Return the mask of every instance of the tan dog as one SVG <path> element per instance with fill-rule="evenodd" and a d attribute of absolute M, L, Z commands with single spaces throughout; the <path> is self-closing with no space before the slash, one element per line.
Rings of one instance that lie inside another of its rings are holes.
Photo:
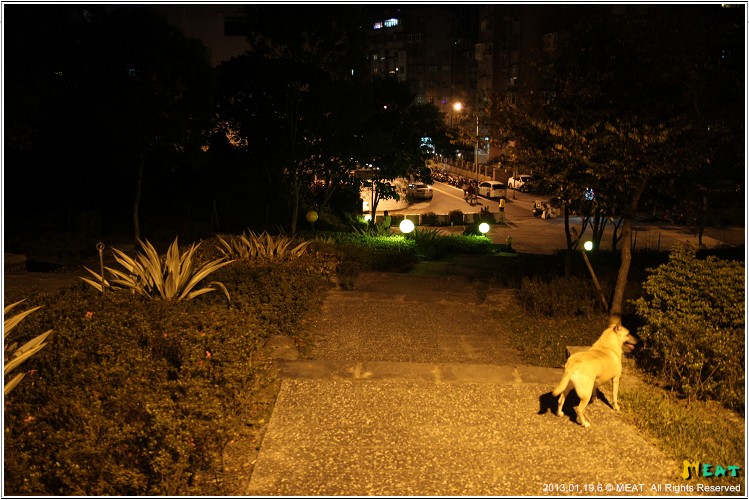
<path fill-rule="evenodd" d="M 591 425 L 585 415 L 585 409 L 598 386 L 611 380 L 613 381 L 613 409 L 619 411 L 617 400 L 619 382 L 622 370 L 622 348 L 625 343 L 633 344 L 637 343 L 637 339 L 630 335 L 629 331 L 617 322 L 610 325 L 590 349 L 571 355 L 566 362 L 563 375 L 559 384 L 552 392 L 552 396 L 560 396 L 558 401 L 557 416 L 563 416 L 562 407 L 568 393 L 574 388 L 580 399 L 580 404 L 575 409 L 578 423 L 587 428 Z"/>

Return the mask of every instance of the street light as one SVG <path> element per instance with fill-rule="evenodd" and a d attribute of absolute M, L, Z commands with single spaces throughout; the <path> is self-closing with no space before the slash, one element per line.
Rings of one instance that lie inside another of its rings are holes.
<path fill-rule="evenodd" d="M 404 219 L 399 225 L 399 228 L 403 234 L 407 234 L 412 232 L 415 228 L 414 222 L 408 219 Z"/>
<path fill-rule="evenodd" d="M 478 161 L 479 139 L 479 120 L 478 109 L 476 109 L 476 136 L 474 156 L 474 167 L 476 178 L 478 184 Z M 453 104 L 453 109 L 457 112 L 461 112 L 463 108 L 462 102 L 458 101 Z"/>
<path fill-rule="evenodd" d="M 582 256 L 591 275 L 595 287 L 598 293 L 601 303 L 606 311 L 608 311 L 609 307 L 593 268 L 587 256 L 587 252 L 592 250 L 594 246 L 592 241 L 585 241 L 583 245 L 583 249 L 581 252 Z M 571 228 L 571 232 L 578 242 L 579 242 L 581 235 L 579 235 L 575 227 Z"/>

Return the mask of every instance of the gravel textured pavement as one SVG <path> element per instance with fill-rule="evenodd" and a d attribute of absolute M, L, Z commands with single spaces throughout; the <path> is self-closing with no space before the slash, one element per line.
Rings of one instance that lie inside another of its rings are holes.
<path fill-rule="evenodd" d="M 562 370 L 523 366 L 517 353 L 504 343 L 503 325 L 488 312 L 493 308 L 501 308 L 508 297 L 502 290 L 486 293 L 466 278 L 417 274 L 363 273 L 354 291 L 330 291 L 313 333 L 311 349 L 304 359 L 278 361 L 281 389 L 245 494 L 261 496 L 460 496 L 667 495 L 684 482 L 679 477 L 680 465 L 626 424 L 601 400 L 588 407 L 593 427 L 587 430 L 573 422 L 570 414 L 560 418 L 548 410 L 548 394 L 560 378 Z"/>

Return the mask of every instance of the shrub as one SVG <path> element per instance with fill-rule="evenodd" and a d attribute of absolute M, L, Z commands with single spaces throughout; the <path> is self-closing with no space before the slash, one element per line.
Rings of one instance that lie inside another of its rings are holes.
<path fill-rule="evenodd" d="M 208 295 L 201 301 L 144 301 L 132 294 L 100 294 L 86 284 L 38 298 L 45 307 L 16 327 L 20 338 L 39 331 L 41 325 L 54 326 L 55 334 L 48 338 L 50 345 L 28 361 L 26 382 L 5 398 L 5 493 L 12 495 L 50 496 L 223 495 L 222 453 L 226 445 L 244 425 L 242 410 L 252 403 L 252 387 L 258 383 L 257 352 L 268 335 L 279 331 L 290 336 L 299 332 L 298 323 L 316 296 L 315 290 L 323 281 L 309 255 L 289 263 L 259 266 L 236 262 L 219 270 L 236 302 L 230 306 L 219 296 Z"/>
<path fill-rule="evenodd" d="M 450 255 L 467 254 L 486 254 L 491 252 L 494 246 L 491 240 L 483 236 L 446 235 L 438 230 L 427 230 L 417 229 L 407 237 L 412 239 L 416 242 L 418 256 L 427 260 L 436 260 Z"/>
<path fill-rule="evenodd" d="M 590 280 L 586 280 L 575 276 L 567 277 L 553 277 L 549 282 L 537 276 L 535 277 L 523 277 L 520 289 L 516 291 L 515 298 L 518 303 L 526 313 L 538 318 L 539 317 L 583 316 L 590 317 L 600 312 L 604 312 L 598 300 L 596 292 Z"/>
<path fill-rule="evenodd" d="M 646 322 L 638 333 L 646 342 L 643 359 L 647 367 L 662 377 L 666 383 L 690 398 L 713 398 L 730 408 L 743 412 L 744 396 L 744 337 L 745 315 L 744 303 L 745 291 L 743 262 L 732 262 L 709 257 L 703 260 L 697 259 L 695 249 L 689 246 L 682 246 L 672 250 L 667 263 L 651 271 L 643 286 L 644 296 L 635 301 L 636 312 Z"/>
<path fill-rule="evenodd" d="M 219 248 L 225 259 L 239 259 L 273 261 L 291 260 L 299 257 L 305 253 L 310 241 L 295 242 L 294 238 L 282 235 L 273 237 L 265 231 L 259 235 L 250 231 L 241 235 L 235 236 L 217 237 Z"/>
<path fill-rule="evenodd" d="M 464 213 L 460 210 L 453 210 L 449 212 L 449 220 L 451 225 L 462 225 L 464 221 Z"/>
<path fill-rule="evenodd" d="M 329 233 L 330 238 L 335 242 L 342 261 L 341 265 L 347 268 L 355 268 L 359 271 L 399 271 L 407 268 L 418 261 L 416 242 L 401 235 L 389 236 L 368 236 L 363 234 L 347 233 Z"/>
<path fill-rule="evenodd" d="M 437 215 L 433 212 L 427 212 L 423 214 L 422 213 L 421 220 L 422 225 L 427 226 L 433 226 L 437 225 Z"/>

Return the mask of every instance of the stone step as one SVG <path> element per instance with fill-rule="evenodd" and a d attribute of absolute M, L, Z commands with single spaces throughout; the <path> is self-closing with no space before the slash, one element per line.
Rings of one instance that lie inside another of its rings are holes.
<path fill-rule="evenodd" d="M 278 377 L 282 379 L 337 379 L 388 380 L 446 383 L 452 382 L 498 384 L 549 384 L 550 389 L 559 381 L 562 371 L 558 369 L 519 365 L 515 366 L 480 364 L 396 362 L 380 361 L 305 360 L 276 359 L 275 364 Z"/>

